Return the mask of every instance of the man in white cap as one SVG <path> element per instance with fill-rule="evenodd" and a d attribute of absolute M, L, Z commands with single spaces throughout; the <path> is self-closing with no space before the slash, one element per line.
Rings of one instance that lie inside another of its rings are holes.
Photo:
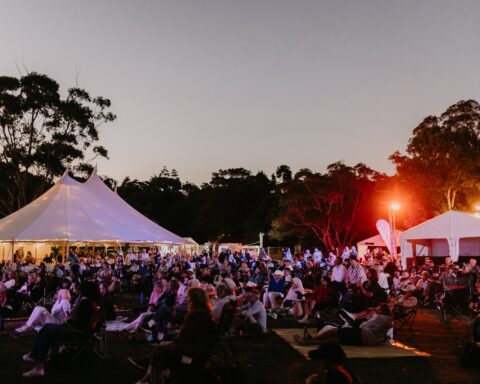
<path fill-rule="evenodd" d="M 285 281 L 283 272 L 279 270 L 276 270 L 273 275 L 273 279 L 271 279 L 267 290 L 264 295 L 263 302 L 264 300 L 264 306 L 266 307 L 270 306 L 272 309 L 280 307 L 277 303 L 277 297 L 283 297 L 285 289 Z"/>

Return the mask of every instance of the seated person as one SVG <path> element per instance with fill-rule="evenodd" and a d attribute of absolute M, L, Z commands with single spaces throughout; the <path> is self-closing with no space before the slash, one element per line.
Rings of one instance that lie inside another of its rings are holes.
<path fill-rule="evenodd" d="M 65 322 L 71 309 L 70 299 L 71 299 L 69 291 L 66 289 L 60 289 L 57 294 L 57 298 L 50 312 L 45 308 L 41 306 L 36 306 L 33 310 L 27 322 L 22 326 L 15 329 L 15 332 L 19 334 L 27 332 L 37 328 L 40 329 L 44 325 L 48 323 L 55 324 L 61 324 Z"/>
<path fill-rule="evenodd" d="M 146 312 L 141 313 L 137 318 L 127 325 L 124 330 L 133 333 L 137 331 L 148 319 L 152 317 L 154 313 L 157 308 L 156 307 L 157 302 L 161 296 L 165 291 L 166 281 L 162 280 L 155 280 L 154 287 L 149 299 L 148 306 Z"/>
<path fill-rule="evenodd" d="M 339 293 L 328 276 L 323 276 L 320 280 L 320 285 L 315 286 L 314 290 L 307 298 L 307 304 L 305 309 L 305 313 L 304 318 L 299 322 L 308 322 L 308 315 L 315 313 L 315 312 L 337 307 L 339 297 Z"/>
<path fill-rule="evenodd" d="M 273 277 L 270 281 L 267 289 L 264 295 L 263 302 L 265 307 L 268 307 L 274 309 L 279 307 L 277 302 L 277 298 L 283 297 L 285 289 L 285 283 L 284 274 L 281 270 L 276 270 L 273 275 Z"/>
<path fill-rule="evenodd" d="M 109 284 L 103 280 L 99 285 L 100 297 L 98 303 L 101 313 L 102 318 L 102 322 L 107 321 L 111 321 L 116 319 L 116 316 L 114 306 L 113 299 L 110 293 Z"/>
<path fill-rule="evenodd" d="M 247 332 L 254 333 L 262 333 L 267 331 L 267 316 L 265 308 L 263 304 L 259 299 L 260 295 L 259 291 L 257 289 L 253 289 L 246 294 L 248 300 L 247 304 L 239 308 L 238 307 L 239 313 L 234 322 L 235 323 L 234 327 L 239 328 L 240 326 L 244 326 Z"/>
<path fill-rule="evenodd" d="M 81 341 L 87 339 L 92 334 L 95 320 L 98 310 L 97 302 L 99 297 L 99 291 L 98 287 L 94 282 L 88 281 L 84 281 L 80 289 L 81 294 L 69 315 L 67 321 L 63 324 L 45 324 L 36 336 L 33 347 L 31 352 L 23 355 L 23 360 L 27 362 L 31 362 L 35 363 L 34 368 L 24 373 L 23 377 L 29 377 L 44 376 L 44 362 L 48 355 L 52 343 L 66 341 Z"/>
<path fill-rule="evenodd" d="M 24 302 L 32 302 L 31 295 L 35 286 L 36 275 L 32 274 L 29 274 L 26 281 L 14 295 L 13 298 L 13 306 L 14 310 L 18 310 Z"/>
<path fill-rule="evenodd" d="M 293 316 L 297 318 L 302 316 L 304 311 L 303 312 L 302 304 L 305 299 L 305 291 L 302 281 L 296 277 L 292 279 L 292 283 L 290 288 L 281 307 L 291 307 Z"/>
<path fill-rule="evenodd" d="M 418 295 L 421 299 L 423 303 L 427 304 L 429 300 L 428 296 L 429 294 L 428 285 L 429 287 L 429 281 L 430 277 L 428 271 L 421 271 L 420 276 L 417 280 L 415 284 L 416 289 L 418 293 Z"/>
<path fill-rule="evenodd" d="M 212 314 L 214 321 L 218 322 L 220 319 L 222 313 L 223 307 L 225 304 L 232 300 L 236 300 L 235 289 L 236 291 L 236 284 L 232 279 L 228 278 L 224 278 L 221 283 L 217 287 L 217 299 L 214 305 L 213 304 Z"/>
<path fill-rule="evenodd" d="M 160 298 L 157 304 L 158 309 L 154 312 L 153 319 L 155 323 L 152 328 L 151 338 L 148 340 L 152 342 L 162 341 L 167 330 L 168 324 L 173 322 L 173 309 L 176 303 L 177 295 L 179 284 L 177 280 L 173 279 L 169 282 L 167 290 L 164 295 Z"/>
<path fill-rule="evenodd" d="M 265 280 L 265 276 L 261 273 L 261 269 L 257 267 L 256 269 L 255 267 L 254 274 L 250 277 L 249 281 L 255 284 L 259 287 L 263 286 Z"/>
<path fill-rule="evenodd" d="M 218 340 L 218 333 L 215 324 L 212 319 L 211 308 L 208 298 L 204 290 L 200 288 L 189 288 L 187 295 L 187 304 L 188 312 L 183 324 L 177 337 L 169 344 L 159 346 L 154 350 L 143 378 L 138 381 L 137 384 L 162 382 L 163 379 L 170 377 L 174 378 L 190 365 L 201 366 L 206 362 L 213 352 Z M 130 358 L 129 359 L 134 365 L 139 366 L 137 362 Z"/>
<path fill-rule="evenodd" d="M 378 280 L 378 273 L 375 269 L 371 268 L 367 272 L 367 280 L 362 284 L 358 284 L 359 292 L 366 298 L 365 303 L 367 307 L 377 307 L 379 304 L 387 301 L 387 295 L 385 290 L 379 285 Z"/>
<path fill-rule="evenodd" d="M 294 340 L 301 345 L 312 344 L 324 344 L 330 342 L 338 342 L 344 345 L 371 346 L 378 345 L 384 342 L 387 337 L 388 330 L 393 327 L 393 323 L 391 313 L 387 304 L 381 304 L 377 311 L 371 313 L 369 319 L 363 322 L 357 327 L 337 327 L 329 325 L 325 325 L 317 334 L 312 336 L 307 331 L 304 338 L 298 335 L 294 335 Z"/>

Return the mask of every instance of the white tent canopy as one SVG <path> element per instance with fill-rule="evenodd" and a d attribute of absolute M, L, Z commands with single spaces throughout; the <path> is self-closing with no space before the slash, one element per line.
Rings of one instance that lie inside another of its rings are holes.
<path fill-rule="evenodd" d="M 381 235 L 379 233 L 378 235 L 368 238 L 357 243 L 357 247 L 359 254 L 362 258 L 364 254 L 365 254 L 368 247 L 387 247 Z M 394 234 L 395 238 L 395 243 L 397 246 L 400 244 L 399 237 L 402 232 L 396 229 Z"/>
<path fill-rule="evenodd" d="M 411 228 L 400 235 L 400 241 L 402 260 L 402 264 L 406 267 L 406 259 L 416 256 L 450 256 L 454 262 L 458 261 L 459 256 L 480 256 L 480 218 L 470 214 L 456 211 L 449 211 L 414 227 Z"/>
<path fill-rule="evenodd" d="M 147 218 L 130 206 L 114 192 L 107 187 L 94 171 L 85 183 L 78 182 L 69 176 L 67 172 L 58 180 L 54 186 L 38 198 L 23 208 L 0 220 L 0 242 L 83 242 L 160 243 L 181 244 L 186 243 L 184 239 L 163 228 Z"/>

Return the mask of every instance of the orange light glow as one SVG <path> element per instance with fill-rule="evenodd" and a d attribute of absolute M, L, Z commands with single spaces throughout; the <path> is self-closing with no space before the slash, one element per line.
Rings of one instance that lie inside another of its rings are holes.
<path fill-rule="evenodd" d="M 396 202 L 392 202 L 390 208 L 391 206 L 391 209 L 396 211 L 400 209 L 400 205 Z"/>

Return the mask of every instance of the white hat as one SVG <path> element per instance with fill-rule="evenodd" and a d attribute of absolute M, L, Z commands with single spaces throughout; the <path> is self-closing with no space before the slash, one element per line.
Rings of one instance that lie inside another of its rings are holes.
<path fill-rule="evenodd" d="M 285 274 L 280 270 L 276 270 L 274 273 L 274 275 L 282 276 Z"/>
<path fill-rule="evenodd" d="M 257 287 L 257 284 L 256 283 L 252 281 L 248 281 L 246 285 L 248 287 L 253 287 L 251 288 Z"/>
<path fill-rule="evenodd" d="M 223 281 L 228 288 L 233 291 L 236 287 L 236 285 L 234 281 L 230 278 L 224 278 Z"/>
<path fill-rule="evenodd" d="M 196 288 L 201 287 L 201 284 L 199 280 L 197 279 L 192 279 L 188 282 L 188 286 L 192 288 Z"/>

